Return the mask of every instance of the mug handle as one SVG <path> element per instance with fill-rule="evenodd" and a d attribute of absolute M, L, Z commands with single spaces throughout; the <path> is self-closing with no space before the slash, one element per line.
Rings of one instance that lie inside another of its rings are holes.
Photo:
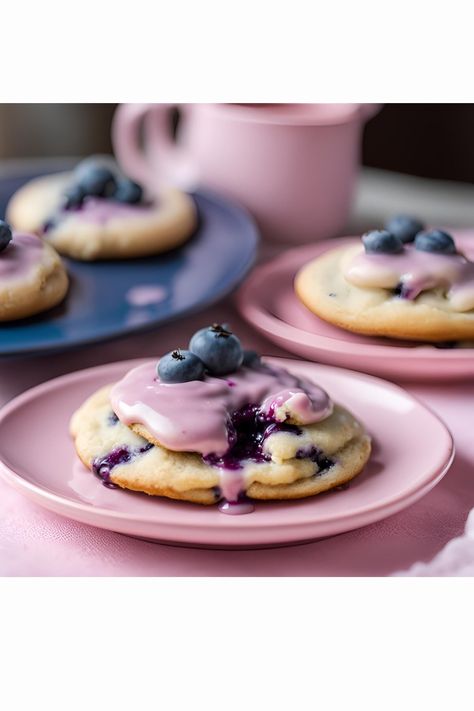
<path fill-rule="evenodd" d="M 184 121 L 190 107 L 185 105 L 167 104 L 123 104 L 118 106 L 114 115 L 112 125 L 112 142 L 117 161 L 126 174 L 153 192 L 164 184 L 171 184 L 188 190 L 194 188 L 196 181 L 196 174 L 182 146 L 174 141 L 171 130 L 170 115 L 171 109 L 179 107 Z M 143 143 L 140 142 L 140 132 L 143 126 Z"/>

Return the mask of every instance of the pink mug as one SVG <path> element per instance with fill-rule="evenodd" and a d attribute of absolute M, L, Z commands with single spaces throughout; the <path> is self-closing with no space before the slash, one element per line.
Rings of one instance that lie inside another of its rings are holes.
<path fill-rule="evenodd" d="M 171 104 L 132 104 L 119 106 L 114 117 L 112 136 L 116 156 L 123 170 L 153 193 L 158 191 L 162 184 L 172 183 L 190 191 L 198 186 L 208 187 L 240 202 L 254 215 L 265 237 L 281 242 L 305 243 L 339 234 L 346 224 L 358 170 L 362 129 L 366 120 L 379 109 L 377 104 L 179 104 L 181 115 L 177 138 L 172 137 Z"/>

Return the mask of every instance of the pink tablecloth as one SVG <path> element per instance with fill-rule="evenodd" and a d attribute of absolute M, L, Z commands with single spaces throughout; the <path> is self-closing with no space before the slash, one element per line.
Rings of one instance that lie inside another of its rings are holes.
<path fill-rule="evenodd" d="M 404 384 L 443 417 L 455 436 L 457 455 L 451 470 L 440 484 L 419 502 L 403 512 L 381 522 L 356 531 L 307 544 L 277 549 L 246 551 L 221 551 L 189 549 L 144 542 L 74 522 L 43 510 L 0 481 L 0 575 L 63 575 L 242 576 L 385 575 L 408 568 L 416 562 L 430 560 L 450 539 L 461 534 L 469 511 L 474 505 L 474 453 L 472 445 L 472 408 L 474 384 L 470 384 L 430 386 Z M 218 320 L 230 322 L 247 345 L 267 354 L 288 355 L 261 338 L 243 323 L 229 300 L 217 307 L 164 328 L 157 333 L 127 339 L 74 352 L 1 364 L 0 387 L 0 405 L 28 388 L 63 373 L 115 360 L 159 354 L 182 344 L 193 330 L 206 323 Z"/>

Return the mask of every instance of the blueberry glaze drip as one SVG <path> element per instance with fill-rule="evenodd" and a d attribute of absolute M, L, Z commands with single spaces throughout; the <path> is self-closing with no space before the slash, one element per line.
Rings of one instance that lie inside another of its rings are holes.
<path fill-rule="evenodd" d="M 229 449 L 221 456 L 211 453 L 202 458 L 208 464 L 231 470 L 237 470 L 243 468 L 243 462 L 247 460 L 258 462 L 270 461 L 271 457 L 263 452 L 264 441 L 275 432 L 289 432 L 297 436 L 302 435 L 302 430 L 297 426 L 283 422 L 278 422 L 273 416 L 262 413 L 256 404 L 248 404 L 233 413 L 228 424 Z"/>
<path fill-rule="evenodd" d="M 103 485 L 109 488 L 118 488 L 110 479 L 110 475 L 113 468 L 121 464 L 127 463 L 136 457 L 150 450 L 154 446 L 148 442 L 141 447 L 133 449 L 133 450 L 126 446 L 117 447 L 103 457 L 99 457 L 94 460 L 92 464 L 92 472 L 102 481 Z"/>

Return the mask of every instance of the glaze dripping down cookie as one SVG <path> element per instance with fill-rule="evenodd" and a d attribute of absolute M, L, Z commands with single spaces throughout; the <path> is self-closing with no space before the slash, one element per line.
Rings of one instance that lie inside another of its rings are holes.
<path fill-rule="evenodd" d="M 361 471 L 370 454 L 370 439 L 357 419 L 343 407 L 333 402 L 323 389 L 308 379 L 299 377 L 278 366 L 266 363 L 253 353 L 238 350 L 240 343 L 226 328 L 227 336 L 213 326 L 189 345 L 201 354 L 177 348 L 162 359 L 172 358 L 165 369 L 151 360 L 128 372 L 119 382 L 101 389 L 85 402 L 72 418 L 71 431 L 80 459 L 107 484 L 167 497 L 205 504 L 242 505 L 242 499 L 290 499 L 311 496 L 348 482 Z M 232 360 L 236 365 L 230 373 L 214 374 L 210 365 L 227 371 Z M 204 360 L 200 370 L 191 356 Z M 221 359 L 215 360 L 215 348 L 219 349 Z"/>
<path fill-rule="evenodd" d="M 458 250 L 451 235 L 441 229 L 421 230 L 417 233 L 409 232 L 407 221 L 396 224 L 404 239 L 388 230 L 375 230 L 363 235 L 361 243 L 329 250 L 303 267 L 296 276 L 295 289 L 299 298 L 312 312 L 332 324 L 357 333 L 420 341 L 435 342 L 474 340 L 474 263 Z"/>

